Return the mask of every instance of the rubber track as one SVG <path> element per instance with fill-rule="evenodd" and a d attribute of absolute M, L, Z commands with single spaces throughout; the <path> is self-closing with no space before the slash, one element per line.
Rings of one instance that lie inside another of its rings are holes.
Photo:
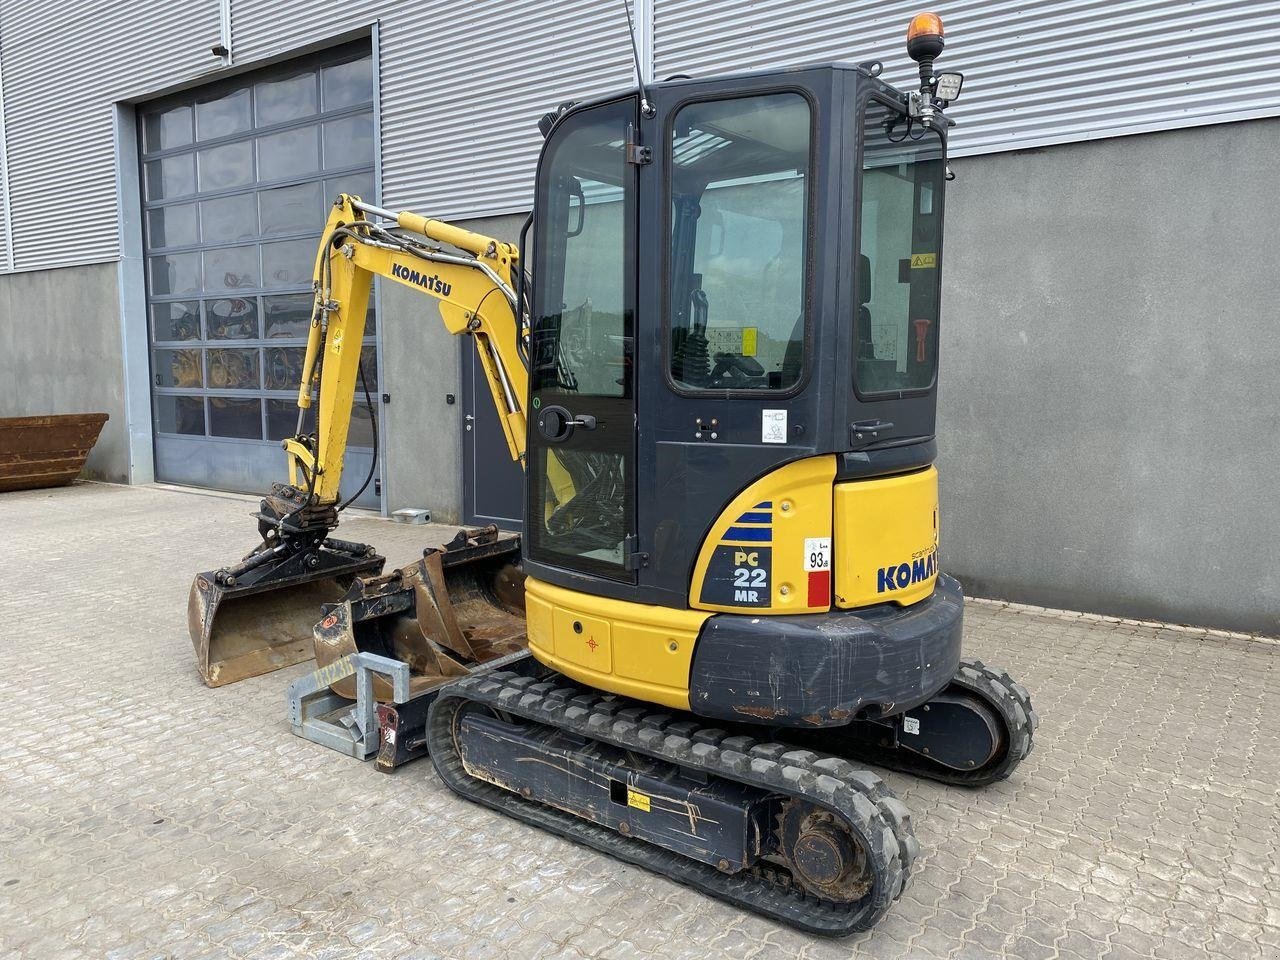
<path fill-rule="evenodd" d="M 874 773 L 856 768 L 846 760 L 702 726 L 688 717 L 655 711 L 653 706 L 582 687 L 553 674 L 550 680 L 495 670 L 481 671 L 444 687 L 430 709 L 427 727 L 430 754 L 439 776 L 458 794 L 526 822 L 644 868 L 728 902 L 818 935 L 840 936 L 873 927 L 905 889 L 918 849 L 908 809 Z M 860 837 L 876 875 L 871 892 L 854 904 L 836 904 L 806 893 L 781 870 L 763 862 L 758 869 L 730 874 L 490 784 L 466 774 L 454 740 L 455 718 L 468 702 L 673 764 L 789 797 L 801 798 L 838 814 Z"/>
<path fill-rule="evenodd" d="M 1007 778 L 1030 753 L 1034 745 L 1033 737 L 1039 721 L 1026 688 L 1012 679 L 1006 671 L 989 668 L 979 660 L 962 660 L 946 692 L 960 691 L 978 697 L 995 711 L 1005 727 L 1006 749 L 987 765 L 970 771 L 955 771 L 908 752 L 860 745 L 841 752 L 857 759 L 951 785 L 981 787 Z"/>

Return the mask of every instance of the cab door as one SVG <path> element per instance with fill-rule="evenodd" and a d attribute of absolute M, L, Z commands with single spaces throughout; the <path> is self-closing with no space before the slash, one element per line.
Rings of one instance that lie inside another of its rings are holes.
<path fill-rule="evenodd" d="M 556 575 L 564 572 L 634 584 L 636 458 L 635 293 L 636 166 L 628 162 L 626 147 L 637 124 L 637 99 L 627 98 L 569 112 L 552 129 L 540 160 L 535 208 L 534 283 L 529 351 L 530 387 L 526 518 L 527 564 L 533 574 L 572 587 L 575 578 Z"/>

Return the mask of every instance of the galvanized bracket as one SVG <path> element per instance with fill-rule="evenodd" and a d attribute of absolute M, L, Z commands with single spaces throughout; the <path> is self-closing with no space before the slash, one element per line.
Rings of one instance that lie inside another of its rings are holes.
<path fill-rule="evenodd" d="M 380 675 L 391 681 L 393 701 L 398 704 L 408 701 L 410 694 L 410 669 L 407 663 L 364 652 L 357 652 L 345 656 L 291 683 L 286 694 L 288 717 L 294 734 L 361 760 L 371 757 L 379 749 L 379 727 L 376 714 L 377 703 L 373 688 L 374 674 Z M 355 674 L 357 698 L 354 702 L 332 693 L 330 684 Z"/>

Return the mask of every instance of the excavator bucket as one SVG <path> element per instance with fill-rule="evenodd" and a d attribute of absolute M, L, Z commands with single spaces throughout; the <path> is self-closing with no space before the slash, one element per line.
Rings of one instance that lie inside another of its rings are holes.
<path fill-rule="evenodd" d="M 444 548 L 428 548 L 420 561 L 383 576 L 357 579 L 343 599 L 326 607 L 324 617 L 314 628 L 314 649 L 320 668 L 359 650 L 407 662 L 411 667 L 410 696 L 415 696 L 469 672 L 476 666 L 524 649 L 526 637 L 519 535 L 501 534 L 495 526 L 463 530 Z M 349 676 L 330 686 L 337 695 L 355 700 L 355 679 Z M 382 678 L 374 678 L 374 693 L 381 702 L 393 699 L 390 684 Z"/>
<path fill-rule="evenodd" d="M 192 584 L 188 604 L 188 624 L 201 676 L 209 687 L 221 686 L 312 659 L 312 627 L 323 605 L 340 600 L 358 577 L 379 575 L 386 560 L 367 545 L 328 538 L 307 553 L 290 553 L 266 540 L 235 566 L 198 574 Z"/>

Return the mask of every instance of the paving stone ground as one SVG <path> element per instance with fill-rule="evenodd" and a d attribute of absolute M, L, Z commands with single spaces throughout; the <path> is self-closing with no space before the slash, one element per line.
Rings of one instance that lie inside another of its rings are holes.
<path fill-rule="evenodd" d="M 253 541 L 249 501 L 161 488 L 79 484 L 68 489 L 0 494 L 0 956 L 19 958 L 515 958 L 732 957 L 877 958 L 1280 958 L 1280 645 L 971 602 L 967 615 L 967 652 L 1005 666 L 1031 690 L 1042 720 L 1035 751 L 1011 780 L 978 793 L 885 774 L 912 811 L 923 851 L 912 887 L 875 932 L 842 941 L 814 940 L 459 800 L 438 783 L 427 760 L 389 776 L 289 734 L 282 691 L 304 666 L 212 691 L 200 684 L 186 632 L 185 599 L 192 574 L 238 557 Z M 400 526 L 370 517 L 343 521 L 342 536 L 372 542 L 399 565 L 444 529 Z"/>

